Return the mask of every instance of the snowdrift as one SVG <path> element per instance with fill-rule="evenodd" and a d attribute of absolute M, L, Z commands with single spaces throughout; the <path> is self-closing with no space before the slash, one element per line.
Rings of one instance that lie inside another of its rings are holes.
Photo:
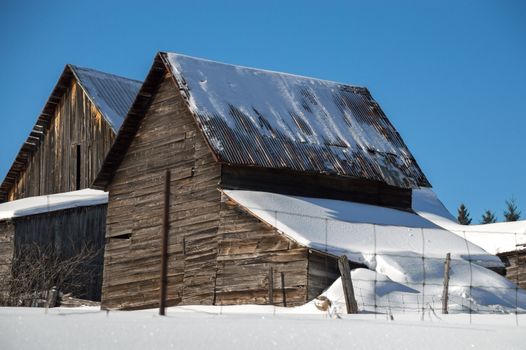
<path fill-rule="evenodd" d="M 526 244 L 526 220 L 479 225 L 461 225 L 457 223 L 455 219 L 447 210 L 432 190 L 427 188 L 413 190 L 413 210 L 420 216 L 447 230 L 456 234 L 481 247 L 488 252 L 492 254 L 496 254 L 521 249 L 521 245 Z"/>
<path fill-rule="evenodd" d="M 422 216 L 409 212 L 363 204 L 336 200 L 291 196 L 265 192 L 234 190 L 224 190 L 225 194 L 243 208 L 297 242 L 313 249 L 337 256 L 346 255 L 351 261 L 363 264 L 370 269 L 353 269 L 352 274 L 357 301 L 361 310 L 383 312 L 392 309 L 419 311 L 426 308 L 439 308 L 441 301 L 445 255 L 451 252 L 450 301 L 450 310 L 484 312 L 496 312 L 526 311 L 526 292 L 517 288 L 515 284 L 487 268 L 504 266 L 500 259 L 460 236 L 451 232 Z M 338 279 L 325 293 L 336 307 L 344 307 L 341 283 Z"/>

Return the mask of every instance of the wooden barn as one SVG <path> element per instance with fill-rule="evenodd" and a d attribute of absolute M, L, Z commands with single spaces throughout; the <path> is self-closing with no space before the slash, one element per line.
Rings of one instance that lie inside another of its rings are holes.
<path fill-rule="evenodd" d="M 499 253 L 497 254 L 504 263 L 506 267 L 505 268 L 505 277 L 514 282 L 521 288 L 526 289 L 526 244 L 521 244 L 517 246 L 516 250 Z"/>
<path fill-rule="evenodd" d="M 83 189 L 89 187 L 97 174 L 123 120 L 140 87 L 141 82 L 90 69 L 67 64 L 36 122 L 29 136 L 21 148 L 0 187 L 0 203 L 17 199 Z"/>
<path fill-rule="evenodd" d="M 39 270 L 45 262 L 50 264 L 45 269 L 57 268 L 56 264 L 67 263 L 68 259 L 82 258 L 84 260 L 64 268 L 75 268 L 78 279 L 74 281 L 64 281 L 62 292 L 73 292 L 76 297 L 92 300 L 100 300 L 102 280 L 103 252 L 105 236 L 105 222 L 107 202 L 107 194 L 102 191 L 86 189 L 78 191 L 26 198 L 0 204 L 0 281 L 0 291 L 3 297 L 8 297 L 14 294 L 19 297 L 20 291 L 16 287 L 29 288 L 40 277 L 30 274 L 61 273 L 56 271 L 47 271 Z M 33 264 L 33 261 L 26 261 L 25 255 L 33 255 L 28 259 L 36 259 L 34 271 L 20 271 L 24 263 Z M 51 262 L 43 255 L 53 255 L 58 260 Z M 0 301 L 6 300 L 0 297 Z"/>
<path fill-rule="evenodd" d="M 316 296 L 339 276 L 336 259 L 322 250 L 310 248 L 286 235 L 275 226 L 263 222 L 246 207 L 235 201 L 229 192 L 243 190 L 318 198 L 339 199 L 410 211 L 412 188 L 431 186 L 400 136 L 366 88 L 298 76 L 224 64 L 173 53 L 159 53 L 110 150 L 94 183 L 94 188 L 109 190 L 102 298 L 102 307 L 128 309 L 154 307 L 158 305 L 161 285 L 166 285 L 166 304 L 284 304 L 291 306 L 302 304 Z M 167 255 L 161 250 L 166 236 Z"/>
<path fill-rule="evenodd" d="M 123 120 L 141 85 L 141 82 L 90 69 L 67 65 L 54 88 L 28 138 L 22 146 L 0 187 L 0 203 L 5 202 L 2 207 L 6 210 L 17 205 L 17 200 L 28 199 L 29 203 L 38 202 L 40 197 L 54 194 L 71 198 L 66 192 L 82 190 L 89 187 L 97 174 Z M 74 245 L 90 242 L 101 243 L 99 236 L 104 234 L 106 215 L 106 203 L 96 208 L 72 209 L 67 207 L 62 210 L 21 216 L 14 218 L 7 216 L 0 222 L 2 273 L 11 273 L 11 260 L 16 257 L 16 243 L 32 242 L 43 247 L 50 244 L 57 248 L 57 252 L 64 256 L 71 255 L 71 249 L 64 248 L 74 240 Z M 91 282 L 96 285 L 87 288 L 84 297 L 100 298 L 100 278 L 96 278 Z M 102 268 L 100 263 L 97 268 L 101 274 Z"/>

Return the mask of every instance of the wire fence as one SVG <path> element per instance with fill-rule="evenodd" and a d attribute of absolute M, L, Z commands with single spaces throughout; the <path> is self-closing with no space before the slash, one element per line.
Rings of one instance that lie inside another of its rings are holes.
<path fill-rule="evenodd" d="M 252 213 L 271 224 L 283 233 L 302 244 L 335 257 L 345 255 L 355 265 L 351 274 L 355 297 L 360 312 L 380 314 L 403 313 L 418 313 L 422 318 L 425 313 L 441 314 L 444 306 L 444 274 L 446 255 L 451 253 L 450 270 L 446 294 L 448 302 L 446 307 L 447 313 L 468 315 L 471 323 L 473 314 L 490 314 L 515 315 L 515 322 L 519 324 L 519 314 L 526 313 L 526 251 L 526 232 L 489 231 L 485 228 L 455 226 L 446 230 L 413 213 L 401 213 L 402 218 L 393 218 L 391 224 L 383 222 L 379 225 L 374 218 L 372 223 L 354 222 L 335 212 L 328 213 L 326 217 L 282 211 L 271 211 L 258 208 L 248 208 Z M 345 300 L 339 291 L 330 288 L 325 293 L 333 303 L 340 306 L 340 312 L 345 311 Z M 327 276 L 335 272 L 326 270 Z"/>

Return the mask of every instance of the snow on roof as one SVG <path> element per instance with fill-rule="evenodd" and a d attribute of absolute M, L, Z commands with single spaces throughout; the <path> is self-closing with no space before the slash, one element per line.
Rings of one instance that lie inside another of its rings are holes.
<path fill-rule="evenodd" d="M 81 86 L 92 101 L 98 108 L 111 126 L 114 132 L 118 131 L 142 84 L 142 82 L 87 68 L 70 65 Z"/>
<path fill-rule="evenodd" d="M 32 215 L 49 212 L 72 208 L 90 206 L 108 203 L 108 193 L 103 191 L 88 189 L 82 190 L 55 194 L 40 196 L 25 198 L 0 204 L 0 220 Z"/>
<path fill-rule="evenodd" d="M 275 193 L 239 190 L 224 190 L 225 194 L 260 219 L 272 225 L 291 238 L 306 246 L 336 255 L 346 254 L 352 261 L 374 265 L 374 256 L 380 253 L 393 253 L 401 252 L 415 254 L 425 253 L 426 257 L 444 259 L 448 251 L 456 258 L 468 259 L 469 254 L 474 260 L 500 266 L 500 260 L 482 249 L 447 231 L 427 220 L 415 214 L 399 210 L 345 201 L 284 195 Z"/>
<path fill-rule="evenodd" d="M 390 185 L 407 188 L 430 185 L 398 133 L 366 89 L 333 82 L 288 74 L 230 65 L 168 52 L 167 59 L 178 83 L 212 148 L 221 160 L 226 163 L 290 169 L 301 171 L 327 173 L 365 178 L 384 182 Z"/>
<path fill-rule="evenodd" d="M 495 254 L 514 251 L 521 248 L 521 245 L 526 244 L 526 220 L 511 222 L 502 222 L 490 224 L 476 225 L 460 225 L 456 220 L 448 211 L 431 189 L 423 188 L 413 190 L 413 210 L 426 219 L 443 228 L 458 235 L 479 246 L 491 254 Z"/>
<path fill-rule="evenodd" d="M 484 311 L 499 309 L 514 309 L 518 302 L 520 308 L 526 309 L 526 294 L 511 282 L 485 267 L 499 267 L 503 265 L 499 258 L 486 252 L 481 248 L 413 213 L 370 205 L 337 200 L 291 196 L 273 193 L 238 190 L 223 190 L 227 196 L 250 213 L 301 244 L 314 249 L 336 255 L 345 255 L 352 261 L 364 264 L 373 272 L 361 272 L 356 277 L 366 293 L 367 284 L 375 280 L 385 284 L 385 293 L 377 296 L 379 302 L 384 295 L 388 295 L 383 301 L 392 307 L 402 303 L 412 303 L 415 309 L 419 303 L 434 303 L 441 298 L 445 255 L 451 253 L 450 299 L 457 309 Z M 375 302 L 369 298 L 364 304 Z M 358 294 L 360 284 L 354 293 Z M 368 304 L 368 310 L 374 304 Z"/>

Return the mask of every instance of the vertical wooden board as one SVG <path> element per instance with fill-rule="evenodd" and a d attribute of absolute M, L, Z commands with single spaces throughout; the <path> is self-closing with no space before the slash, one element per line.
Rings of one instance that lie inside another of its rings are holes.
<path fill-rule="evenodd" d="M 8 281 L 11 274 L 11 264 L 13 256 L 14 250 L 14 225 L 9 221 L 2 221 L 0 224 L 0 293 L 5 293 L 8 289 Z"/>
<path fill-rule="evenodd" d="M 81 188 L 87 188 L 94 179 L 115 137 L 114 133 L 109 125 L 101 116 L 97 109 L 85 95 L 84 90 L 73 80 L 71 84 L 60 100 L 51 119 L 50 126 L 35 152 L 30 156 L 25 170 L 20 174 L 19 178 L 8 194 L 8 198 L 12 200 L 34 196 L 71 191 L 76 189 L 76 166 L 75 155 L 71 148 L 81 143 L 81 155 L 82 161 L 81 170 Z M 95 160 L 96 166 L 89 166 L 89 159 Z"/>

